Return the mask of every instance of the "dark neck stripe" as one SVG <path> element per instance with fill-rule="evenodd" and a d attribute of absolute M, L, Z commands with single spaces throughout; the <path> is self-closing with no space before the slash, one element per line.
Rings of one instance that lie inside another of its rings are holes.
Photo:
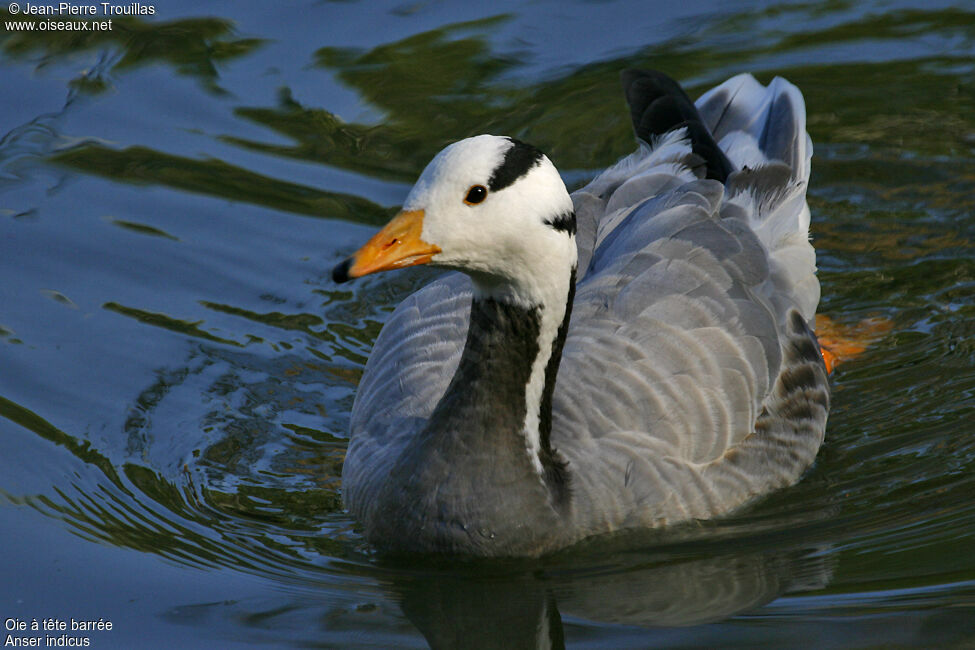
<path fill-rule="evenodd" d="M 522 432 L 528 410 L 526 391 L 534 363 L 538 356 L 542 314 L 541 307 L 526 308 L 493 299 L 473 298 L 467 340 L 457 369 L 445 393 L 428 420 L 425 433 L 434 436 L 447 436 L 440 444 L 447 445 L 459 444 L 468 456 L 477 457 L 480 450 L 487 452 L 487 457 L 500 459 L 505 457 L 504 449 L 523 449 L 524 441 L 514 437 Z M 575 288 L 575 269 L 573 267 L 565 315 L 552 344 L 551 355 L 545 369 L 543 391 L 539 408 L 539 446 L 538 457 L 553 505 L 562 508 L 569 504 L 569 476 L 566 462 L 551 445 L 552 403 L 556 377 L 567 332 Z"/>
<path fill-rule="evenodd" d="M 444 432 L 451 436 L 460 432 L 481 444 L 494 445 L 510 445 L 513 433 L 522 431 L 527 413 L 526 387 L 530 379 L 533 363 L 539 353 L 538 342 L 541 326 L 541 316 L 539 307 L 523 308 L 492 299 L 474 298 L 471 303 L 470 322 L 466 343 L 457 369 L 446 391 L 431 416 L 427 429 L 432 432 Z"/>
<path fill-rule="evenodd" d="M 568 502 L 570 485 L 567 463 L 551 445 L 552 413 L 552 404 L 557 375 L 560 364 L 569 324 L 575 295 L 576 275 L 576 267 L 573 265 L 569 280 L 569 287 L 564 316 L 552 345 L 551 355 L 545 370 L 545 382 L 539 408 L 539 456 L 545 475 L 546 482 L 552 490 L 556 504 L 563 505 Z"/>
<path fill-rule="evenodd" d="M 576 219 L 574 211 L 568 211 L 560 214 L 553 218 L 548 219 L 544 222 L 547 225 L 558 231 L 563 231 L 571 235 L 575 235 L 576 231 Z"/>
<path fill-rule="evenodd" d="M 494 170 L 488 182 L 488 189 L 493 192 L 506 188 L 523 176 L 541 161 L 543 153 L 533 146 L 512 138 L 506 138 L 513 144 L 505 153 L 503 162 Z"/>

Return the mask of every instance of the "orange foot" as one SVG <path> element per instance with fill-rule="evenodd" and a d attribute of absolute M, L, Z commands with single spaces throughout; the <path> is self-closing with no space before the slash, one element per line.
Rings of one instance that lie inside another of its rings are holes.
<path fill-rule="evenodd" d="M 854 325 L 844 325 L 836 323 L 830 318 L 822 314 L 816 314 L 815 330 L 821 347 L 821 351 L 828 373 L 832 373 L 836 365 L 853 359 L 861 354 L 871 345 L 888 333 L 892 328 L 893 324 L 890 320 L 879 317 L 865 319 Z"/>

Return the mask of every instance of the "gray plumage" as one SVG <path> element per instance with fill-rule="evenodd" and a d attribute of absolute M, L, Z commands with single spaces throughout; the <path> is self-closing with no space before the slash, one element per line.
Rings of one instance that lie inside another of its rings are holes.
<path fill-rule="evenodd" d="M 780 78 L 765 86 L 743 74 L 706 93 L 696 102 L 701 121 L 733 168 L 725 183 L 707 178 L 684 128 L 646 136 L 651 140 L 571 196 L 576 212 L 578 271 L 575 298 L 552 402 L 551 445 L 567 464 L 569 504 L 555 505 L 529 464 L 475 441 L 416 455 L 417 441 L 458 367 L 470 322 L 471 282 L 464 274 L 450 273 L 407 298 L 395 311 L 377 340 L 358 391 L 350 423 L 352 437 L 343 474 L 345 502 L 375 545 L 395 551 L 443 552 L 494 556 L 539 555 L 593 535 L 631 528 L 657 527 L 723 515 L 770 491 L 794 483 L 813 460 L 824 437 L 829 398 L 826 372 L 811 328 L 819 295 L 814 252 L 808 241 L 809 210 L 804 199 L 812 149 L 805 130 L 804 103 L 798 90 Z M 493 476 L 487 484 L 475 477 Z"/>

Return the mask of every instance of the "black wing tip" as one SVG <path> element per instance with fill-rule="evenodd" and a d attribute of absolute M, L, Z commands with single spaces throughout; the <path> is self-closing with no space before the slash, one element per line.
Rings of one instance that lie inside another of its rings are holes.
<path fill-rule="evenodd" d="M 687 127 L 693 152 L 706 160 L 706 177 L 724 183 L 735 169 L 703 122 L 697 108 L 677 81 L 664 73 L 652 70 L 626 69 L 621 72 L 621 80 L 630 109 L 634 130 L 638 138 L 649 144 L 653 137 L 662 135 L 677 128 Z"/>
<path fill-rule="evenodd" d="M 651 69 L 628 68 L 621 71 L 620 75 L 623 86 L 628 89 L 637 81 L 643 80 L 662 89 L 666 89 L 680 93 L 684 93 L 680 85 L 675 79 L 663 72 Z"/>
<path fill-rule="evenodd" d="M 348 274 L 352 264 L 352 257 L 346 259 L 334 267 L 331 274 L 332 280 L 336 283 L 343 283 L 349 281 L 352 277 Z"/>

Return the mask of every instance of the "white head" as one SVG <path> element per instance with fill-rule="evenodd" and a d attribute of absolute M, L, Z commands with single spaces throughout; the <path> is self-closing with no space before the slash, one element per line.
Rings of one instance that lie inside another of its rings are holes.
<path fill-rule="evenodd" d="M 554 292 L 563 296 L 571 270 L 576 265 L 575 224 L 572 201 L 554 165 L 538 149 L 509 138 L 482 134 L 447 146 L 429 163 L 404 203 L 403 211 L 351 258 L 336 267 L 332 278 L 340 281 L 378 271 L 424 263 L 463 271 L 471 276 L 479 293 L 526 304 L 544 302 Z"/>

